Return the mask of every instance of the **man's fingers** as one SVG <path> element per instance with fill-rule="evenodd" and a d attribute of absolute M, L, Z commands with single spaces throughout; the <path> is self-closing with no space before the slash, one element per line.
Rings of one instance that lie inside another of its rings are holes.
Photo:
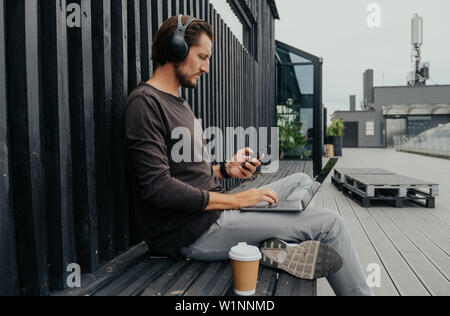
<path fill-rule="evenodd" d="M 250 177 L 254 174 L 252 173 L 251 172 L 247 170 L 242 167 L 241 166 L 240 170 L 244 177 L 247 178 L 252 178 Z"/>
<path fill-rule="evenodd" d="M 265 192 L 264 192 L 266 196 L 271 197 L 269 198 L 273 199 L 277 204 L 279 200 L 278 197 L 277 193 L 271 189 L 265 189 Z"/>
<path fill-rule="evenodd" d="M 276 204 L 275 200 L 272 199 L 272 198 L 265 196 L 264 199 L 265 202 L 267 202 L 271 205 Z"/>
<path fill-rule="evenodd" d="M 246 155 L 250 154 L 254 154 L 254 151 L 250 148 L 245 148 L 244 150 L 245 154 L 248 154 Z"/>
<path fill-rule="evenodd" d="M 252 174 L 254 174 L 256 172 L 257 168 L 256 166 L 255 168 L 255 165 L 250 163 L 246 163 L 245 166 L 250 172 Z"/>

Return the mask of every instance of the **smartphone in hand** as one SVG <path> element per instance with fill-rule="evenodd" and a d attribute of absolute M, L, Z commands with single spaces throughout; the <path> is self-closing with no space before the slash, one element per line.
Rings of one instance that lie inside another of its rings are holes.
<path fill-rule="evenodd" d="M 253 166 L 257 166 L 255 164 L 251 162 L 255 157 L 260 162 L 263 157 L 264 153 L 262 153 L 258 152 L 255 156 L 255 154 L 251 154 L 249 164 L 250 162 Z M 242 165 L 242 169 L 243 168 L 247 170 L 250 171 L 249 169 L 245 167 L 246 162 L 245 161 Z M 271 146 L 269 146 L 271 145 L 267 146 L 267 153 L 270 150 Z"/>
<path fill-rule="evenodd" d="M 256 166 L 255 163 L 251 162 L 254 158 L 257 158 L 258 162 L 259 161 L 263 158 L 262 155 L 264 155 L 259 153 L 256 155 L 252 154 L 250 157 L 250 161 L 247 161 L 254 166 Z M 242 164 L 242 168 L 247 170 L 250 171 L 245 165 L 247 162 L 245 162 Z"/>

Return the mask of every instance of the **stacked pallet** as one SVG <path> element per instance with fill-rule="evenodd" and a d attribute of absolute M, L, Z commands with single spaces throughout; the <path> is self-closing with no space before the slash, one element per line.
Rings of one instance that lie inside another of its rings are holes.
<path fill-rule="evenodd" d="M 335 170 L 332 181 L 335 186 L 346 195 L 356 200 L 364 207 L 370 207 L 372 202 L 377 201 L 384 201 L 392 203 L 397 208 L 402 208 L 405 201 L 411 201 L 419 204 L 427 208 L 435 208 L 435 199 L 439 192 L 439 185 L 437 184 L 424 181 L 400 175 L 390 171 L 382 169 L 346 169 L 342 168 Z"/>

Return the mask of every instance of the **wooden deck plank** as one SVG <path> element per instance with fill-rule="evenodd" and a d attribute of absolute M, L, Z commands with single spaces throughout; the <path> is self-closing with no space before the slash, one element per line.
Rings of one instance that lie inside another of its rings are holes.
<path fill-rule="evenodd" d="M 425 288 L 422 283 L 412 270 L 404 259 L 399 253 L 393 244 L 377 224 L 373 217 L 369 214 L 367 210 L 355 204 L 353 204 L 354 211 L 375 249 L 396 287 L 401 295 L 414 296 L 429 296 L 430 294 Z"/>
<path fill-rule="evenodd" d="M 435 218 L 428 212 L 422 209 L 412 208 L 408 208 L 404 210 L 400 210 L 400 212 L 412 219 L 416 226 L 427 233 L 434 240 L 436 240 L 440 247 L 445 247 L 445 252 L 446 250 L 449 255 L 450 253 L 447 249 L 450 247 L 450 226 L 442 222 Z"/>
<path fill-rule="evenodd" d="M 450 283 L 433 264 L 410 239 L 410 235 L 405 231 L 405 227 L 410 225 L 408 219 L 396 219 L 390 218 L 388 214 L 397 209 L 381 208 L 373 208 L 368 211 L 377 222 L 379 227 L 381 228 L 395 246 L 401 255 L 426 287 L 428 291 L 434 295 L 442 295 L 446 291 L 450 294 Z M 448 256 L 445 260 L 448 266 Z M 413 233 L 421 234 L 417 230 Z"/>
<path fill-rule="evenodd" d="M 385 215 L 391 218 L 391 219 L 397 226 L 417 248 L 443 275 L 442 277 L 448 285 L 449 289 L 448 293 L 450 293 L 450 256 L 434 243 L 424 234 L 410 221 L 406 218 L 400 219 L 395 219 L 391 217 L 394 210 L 392 209 L 383 208 L 382 210 Z"/>
<path fill-rule="evenodd" d="M 380 255 L 373 243 L 363 224 L 356 214 L 354 208 L 359 207 L 360 206 L 349 200 L 330 183 L 330 191 L 336 202 L 348 229 L 364 270 L 371 264 L 377 264 L 381 269 L 382 287 L 373 289 L 375 295 L 382 296 L 398 296 L 399 292 L 391 278 L 391 277 Z"/>

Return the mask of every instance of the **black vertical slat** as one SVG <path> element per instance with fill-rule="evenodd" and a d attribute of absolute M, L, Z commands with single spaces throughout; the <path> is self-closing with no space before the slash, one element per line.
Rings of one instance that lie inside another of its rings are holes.
<path fill-rule="evenodd" d="M 112 25 L 112 84 L 113 90 L 112 97 L 111 120 L 111 126 L 112 152 L 110 153 L 112 161 L 112 188 L 113 192 L 112 201 L 115 221 L 114 232 L 115 256 L 118 253 L 128 249 L 129 245 L 140 242 L 140 238 L 135 229 L 133 214 L 129 212 L 128 199 L 128 194 L 126 184 L 126 178 L 125 149 L 123 145 L 124 133 L 124 106 L 126 101 L 129 84 L 127 80 L 129 67 L 127 54 L 128 50 L 127 45 L 127 0 L 116 0 L 111 3 Z M 135 68 L 135 63 L 130 66 Z"/>
<path fill-rule="evenodd" d="M 151 1 L 152 31 L 153 38 L 155 37 L 156 33 L 161 25 L 162 25 L 163 20 L 162 11 L 162 6 L 163 0 L 149 0 Z"/>
<path fill-rule="evenodd" d="M 215 58 L 216 62 L 216 70 L 215 87 L 214 91 L 215 97 L 215 126 L 220 129 L 222 129 L 221 110 L 220 104 L 221 72 L 221 63 L 220 59 L 221 55 L 221 36 L 219 18 L 217 11 L 215 11 L 215 25 L 217 37 L 217 49 Z M 221 155 L 219 163 L 225 159 L 223 155 L 223 148 L 218 143 L 218 150 L 220 150 Z"/>
<path fill-rule="evenodd" d="M 148 43 L 147 50 L 148 50 L 147 54 L 149 61 L 149 65 L 148 77 L 147 79 L 152 77 L 154 68 L 153 62 L 151 58 L 152 56 L 152 47 L 154 36 L 154 27 L 153 22 L 154 16 L 153 12 L 155 11 L 153 7 L 154 0 L 140 0 L 146 3 L 146 19 L 145 21 L 147 25 L 148 37 L 147 39 Z"/>
<path fill-rule="evenodd" d="M 92 1 L 92 32 L 93 66 L 93 74 L 95 118 L 96 154 L 96 199 L 98 219 L 99 226 L 98 230 L 99 238 L 99 245 L 97 244 L 95 249 L 110 249 L 101 253 L 102 260 L 112 257 L 115 251 L 111 248 L 112 239 L 107 236 L 112 236 L 114 223 L 114 219 L 112 209 L 113 205 L 112 198 L 113 195 L 111 183 L 113 182 L 112 174 L 111 155 L 111 137 L 112 83 L 111 30 L 111 0 L 104 1 Z M 91 253 L 82 247 L 80 255 L 84 269 L 94 266 L 96 262 L 90 262 L 95 259 L 99 261 L 98 252 Z M 105 253 L 109 254 L 103 257 Z"/>
<path fill-rule="evenodd" d="M 139 25 L 141 35 L 140 38 L 141 70 L 141 81 L 147 81 L 150 77 L 151 72 L 150 69 L 151 45 L 152 39 L 151 35 L 151 24 L 150 26 L 151 15 L 148 15 L 147 0 L 139 0 L 140 18 Z"/>
<path fill-rule="evenodd" d="M 90 263 L 95 267 L 97 260 L 98 243 L 96 190 L 95 137 L 93 79 L 91 1 L 87 0 L 76 1 L 81 7 L 81 27 L 68 29 L 69 52 L 68 56 L 69 64 L 69 96 L 71 131 L 72 157 L 73 178 L 75 231 L 77 248 L 81 258 L 89 258 L 85 268 L 89 269 Z"/>
<path fill-rule="evenodd" d="M 5 47 L 6 42 L 5 33 L 4 15 L 5 1 L 0 0 L 0 296 L 12 296 L 20 294 L 19 281 L 15 248 L 16 244 L 14 226 L 15 226 L 12 201 L 11 181 L 12 177 L 10 169 L 9 154 L 8 126 L 7 93 Z"/>
<path fill-rule="evenodd" d="M 219 57 L 221 53 L 220 50 L 220 34 L 218 24 L 218 18 L 216 10 L 212 8 L 212 15 L 211 15 L 215 32 L 215 37 L 216 49 L 214 52 L 213 63 L 214 61 L 214 81 L 213 79 L 214 84 L 212 88 L 213 104 L 212 103 L 214 117 L 213 115 L 214 127 L 216 128 L 220 128 L 220 118 L 219 113 L 220 115 L 219 102 L 219 82 L 220 78 L 219 75 L 220 71 L 219 66 Z M 217 163 L 221 163 L 220 159 L 219 154 L 222 149 L 218 146 L 221 144 L 217 144 L 216 149 L 216 156 L 218 160 Z M 213 6 L 210 7 L 213 8 Z"/>
<path fill-rule="evenodd" d="M 205 100 L 204 102 L 206 91 L 206 74 L 205 74 L 200 77 L 199 82 L 198 98 L 199 110 L 199 116 L 198 118 L 202 120 L 202 128 L 205 129 L 205 123 L 206 125 L 205 116 Z M 194 6 L 195 10 L 195 16 L 200 19 L 205 20 L 203 9 L 203 0 L 195 0 Z"/>
<path fill-rule="evenodd" d="M 218 76 L 217 89 L 215 92 L 218 96 L 217 102 L 218 120 L 217 125 L 223 133 L 224 128 L 223 111 L 223 88 L 222 90 L 223 84 L 223 34 L 222 29 L 223 23 L 221 18 L 219 14 L 217 14 L 217 22 L 216 26 L 218 31 L 218 47 L 217 62 L 218 60 L 217 68 Z M 225 146 L 226 135 L 224 135 L 223 142 L 221 149 L 222 153 L 226 154 L 224 150 Z M 222 159 L 225 160 L 227 157 L 223 155 Z"/>
<path fill-rule="evenodd" d="M 202 82 L 203 86 L 202 95 L 202 114 L 203 124 L 204 130 L 210 126 L 209 115 L 210 110 L 209 108 L 210 104 L 208 100 L 209 100 L 209 86 L 210 88 L 209 82 L 211 79 L 210 73 L 203 76 Z M 209 23 L 209 17 L 208 2 L 205 0 L 199 0 L 200 6 L 200 18 L 201 18 Z M 214 41 L 213 43 L 212 50 L 214 50 Z M 211 71 L 211 66 L 209 70 Z M 211 62 L 211 58 L 209 61 Z"/>
<path fill-rule="evenodd" d="M 232 100 L 232 113 L 231 124 L 233 128 L 235 128 L 239 127 L 239 126 L 236 121 L 237 98 L 237 92 L 236 88 L 237 82 L 237 73 L 240 71 L 237 69 L 236 48 L 237 48 L 236 41 L 236 37 L 232 35 L 232 41 L 231 39 L 232 47 L 231 70 L 232 77 L 231 81 L 232 85 L 232 94 L 231 92 Z M 232 148 L 233 151 L 236 152 L 236 146 L 234 145 Z M 235 180 L 233 186 L 237 185 L 238 180 Z M 233 140 L 233 144 L 236 144 L 235 143 Z"/>
<path fill-rule="evenodd" d="M 197 105 L 194 99 L 194 91 L 192 88 L 188 88 L 187 91 L 187 101 L 191 107 L 192 110 L 196 115 L 197 111 Z M 184 0 L 185 8 L 184 14 L 189 16 L 193 16 L 192 6 L 192 2 L 195 0 Z"/>
<path fill-rule="evenodd" d="M 128 0 L 127 2 L 128 6 L 127 10 L 128 34 L 128 63 L 129 67 L 128 72 L 128 94 L 135 89 L 141 80 L 141 52 L 140 54 L 141 46 L 140 17 L 139 0 Z"/>
<path fill-rule="evenodd" d="M 172 15 L 172 2 L 169 0 L 168 0 L 164 2 L 164 5 L 165 9 L 164 9 L 167 13 L 167 17 L 166 19 L 170 18 Z"/>
<path fill-rule="evenodd" d="M 49 239 L 49 271 L 51 288 L 61 290 L 65 288 L 67 275 L 66 266 L 71 263 L 78 262 L 76 253 L 73 211 L 71 139 L 70 130 L 68 72 L 66 6 L 66 0 L 61 0 L 61 5 L 55 2 L 45 1 L 41 3 L 41 13 L 45 13 L 45 18 L 41 18 L 42 42 L 42 66 L 45 70 L 42 74 L 42 80 L 46 84 L 42 84 L 45 139 L 45 165 L 46 183 L 51 183 L 51 189 L 47 190 L 48 229 Z"/>
<path fill-rule="evenodd" d="M 199 78 L 197 87 L 194 91 L 194 98 L 196 106 L 196 115 L 198 119 L 202 119 L 203 112 L 202 93 L 202 92 L 204 88 L 204 81 L 205 77 L 204 75 Z M 202 0 L 192 0 L 192 15 L 197 18 L 200 19 L 200 6 L 199 2 Z"/>
<path fill-rule="evenodd" d="M 322 125 L 323 127 L 322 118 L 322 62 L 314 62 L 314 108 L 313 112 L 314 128 L 317 133 L 322 131 Z M 313 175 L 316 176 L 321 172 L 322 166 L 323 148 L 322 137 L 319 137 L 319 135 L 314 135 L 313 144 L 314 148 L 313 149 Z"/>
<path fill-rule="evenodd" d="M 227 128 L 231 126 L 229 119 L 231 109 L 230 100 L 230 92 L 229 88 L 231 83 L 232 82 L 228 80 L 224 80 L 224 99 L 225 107 L 224 105 L 225 120 L 225 124 L 223 132 L 224 132 L 226 136 Z M 229 64 L 230 58 L 229 47 L 230 49 L 229 42 L 230 29 L 224 24 L 224 52 L 223 50 L 224 58 L 224 74 L 225 78 L 229 79 Z M 230 147 L 231 138 L 227 136 L 226 147 L 227 154 L 230 160 L 233 154 Z M 233 180 L 229 181 L 230 182 Z"/>
<path fill-rule="evenodd" d="M 178 14 L 179 10 L 179 0 L 170 0 L 172 4 L 171 8 L 172 8 L 171 14 L 172 16 L 176 16 Z"/>
<path fill-rule="evenodd" d="M 11 146 L 10 156 L 12 177 L 12 186 L 15 222 L 18 264 L 21 283 L 21 293 L 25 295 L 47 295 L 49 291 L 48 276 L 47 216 L 45 198 L 42 144 L 42 123 L 40 61 L 39 43 L 40 31 L 38 15 L 39 9 L 37 0 L 12 0 L 6 2 L 6 19 L 7 37 L 6 44 L 8 91 L 8 110 Z"/>
<path fill-rule="evenodd" d="M 187 0 L 179 0 L 180 2 L 180 8 L 179 14 L 186 15 L 188 14 L 188 5 Z M 188 102 L 192 109 L 192 104 L 190 101 L 190 96 L 189 91 L 190 93 L 190 89 L 181 87 L 181 94 L 184 99 Z"/>

